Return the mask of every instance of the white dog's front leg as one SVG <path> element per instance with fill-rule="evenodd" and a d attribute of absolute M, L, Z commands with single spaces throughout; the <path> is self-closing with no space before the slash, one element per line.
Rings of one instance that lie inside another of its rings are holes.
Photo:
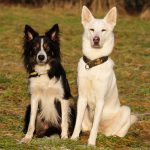
<path fill-rule="evenodd" d="M 79 136 L 81 129 L 81 127 L 84 115 L 87 104 L 87 102 L 86 98 L 80 97 L 79 96 L 77 107 L 77 117 L 74 131 L 72 136 L 71 139 L 77 139 Z"/>
<path fill-rule="evenodd" d="M 104 103 L 103 99 L 98 99 L 96 103 L 96 106 L 95 111 L 93 124 L 90 134 L 88 141 L 88 145 L 95 145 L 98 131 L 99 127 L 99 126 L 101 115 L 103 108 Z"/>
<path fill-rule="evenodd" d="M 69 100 L 61 100 L 61 104 L 62 116 L 61 131 L 62 130 L 61 134 L 61 138 L 65 138 L 64 139 L 68 138 L 68 132 L 69 124 L 68 126 L 69 122 L 69 115 L 70 111 L 69 104 Z"/>
<path fill-rule="evenodd" d="M 33 136 L 33 133 L 35 129 L 35 123 L 36 117 L 38 106 L 38 101 L 37 97 L 31 96 L 31 109 L 30 120 L 28 130 L 25 136 L 21 141 L 21 142 L 25 143 L 29 143 L 31 140 Z"/>

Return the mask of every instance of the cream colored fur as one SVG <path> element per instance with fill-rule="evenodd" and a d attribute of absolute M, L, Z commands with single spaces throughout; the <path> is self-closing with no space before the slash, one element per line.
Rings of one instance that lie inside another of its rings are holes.
<path fill-rule="evenodd" d="M 79 96 L 77 106 L 77 118 L 75 128 L 71 139 L 77 139 L 81 130 L 86 131 L 90 131 L 90 135 L 88 141 L 88 145 L 96 145 L 96 140 L 97 134 L 99 131 L 107 136 L 116 136 L 123 137 L 126 135 L 129 128 L 136 120 L 136 116 L 132 115 L 129 106 L 121 106 L 118 96 L 118 91 L 117 87 L 115 74 L 113 68 L 114 63 L 110 57 L 105 63 L 101 64 L 89 69 L 85 69 L 85 63 L 81 57 L 78 66 L 78 90 Z M 117 11 L 115 7 L 110 10 L 107 14 L 104 19 L 95 19 L 87 7 L 83 6 L 82 13 L 82 23 L 84 28 L 82 50 L 84 55 L 92 60 L 104 56 L 109 56 L 113 50 L 114 42 L 113 28 L 116 25 Z M 94 36 L 99 36 L 100 39 L 99 44 L 99 48 L 94 48 L 93 41 Z"/>

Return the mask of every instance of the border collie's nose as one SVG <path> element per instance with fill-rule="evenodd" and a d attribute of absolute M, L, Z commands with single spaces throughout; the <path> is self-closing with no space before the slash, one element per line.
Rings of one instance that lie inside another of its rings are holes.
<path fill-rule="evenodd" d="M 41 62 L 42 61 L 45 59 L 45 56 L 43 55 L 39 55 L 38 58 Z"/>
<path fill-rule="evenodd" d="M 93 39 L 94 44 L 95 43 L 99 43 L 100 39 L 98 36 L 95 36 Z"/>

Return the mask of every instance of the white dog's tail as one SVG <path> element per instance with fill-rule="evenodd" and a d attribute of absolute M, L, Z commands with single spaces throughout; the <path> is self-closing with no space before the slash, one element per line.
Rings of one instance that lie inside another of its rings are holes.
<path fill-rule="evenodd" d="M 137 123 L 138 117 L 136 115 L 131 115 L 131 125 L 135 123 L 136 121 Z"/>
<path fill-rule="evenodd" d="M 141 121 L 146 120 L 144 119 L 150 116 L 150 113 L 144 113 L 142 114 L 132 114 L 131 117 L 131 124 L 132 124 L 137 121 Z"/>

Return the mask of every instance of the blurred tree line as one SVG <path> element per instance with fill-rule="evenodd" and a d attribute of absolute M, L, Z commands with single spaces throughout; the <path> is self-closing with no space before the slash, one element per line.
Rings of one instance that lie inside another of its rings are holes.
<path fill-rule="evenodd" d="M 41 6 L 49 4 L 54 7 L 65 7 L 66 5 L 70 7 L 80 6 L 85 5 L 92 10 L 97 11 L 101 11 L 107 10 L 114 6 L 118 6 L 117 7 L 120 13 L 127 13 L 131 15 L 144 15 L 150 18 L 150 0 L 0 0 L 0 3 L 11 4 L 17 4 L 28 5 L 32 5 L 37 7 L 41 7 Z"/>

